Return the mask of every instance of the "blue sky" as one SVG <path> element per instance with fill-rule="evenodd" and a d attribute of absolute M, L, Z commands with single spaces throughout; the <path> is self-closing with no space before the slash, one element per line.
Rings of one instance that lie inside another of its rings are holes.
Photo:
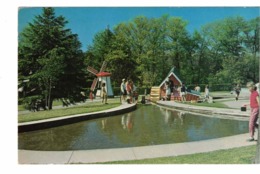
<path fill-rule="evenodd" d="M 260 7 L 246 7 L 248 8 L 240 7 L 84 7 L 56 7 L 55 10 L 56 16 L 63 15 L 68 21 L 67 28 L 71 29 L 73 33 L 78 34 L 80 42 L 82 43 L 82 50 L 85 51 L 88 45 L 92 44 L 93 37 L 96 33 L 105 29 L 109 25 L 111 29 L 118 24 L 122 22 L 126 22 L 131 20 L 138 16 L 142 15 L 149 18 L 156 17 L 160 17 L 163 15 L 167 14 L 171 16 L 181 17 L 184 20 L 188 21 L 187 29 L 192 33 L 195 29 L 199 30 L 201 26 L 214 21 L 223 19 L 227 17 L 234 16 L 238 15 L 243 17 L 247 20 L 260 16 Z M 35 16 L 42 13 L 42 8 L 20 8 L 18 14 L 18 31 L 19 33 L 27 26 L 29 22 L 32 22 Z"/>

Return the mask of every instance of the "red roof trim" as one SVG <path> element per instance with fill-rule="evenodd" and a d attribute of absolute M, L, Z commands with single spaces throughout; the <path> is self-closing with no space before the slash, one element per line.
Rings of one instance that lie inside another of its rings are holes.
<path fill-rule="evenodd" d="M 111 76 L 111 73 L 105 72 L 99 72 L 99 73 L 95 75 L 98 77 L 104 77 Z"/>

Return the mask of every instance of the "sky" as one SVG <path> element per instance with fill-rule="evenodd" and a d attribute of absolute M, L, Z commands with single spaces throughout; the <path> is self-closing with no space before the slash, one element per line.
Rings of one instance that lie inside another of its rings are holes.
<path fill-rule="evenodd" d="M 111 29 L 120 23 L 124 22 L 128 22 L 132 20 L 136 17 L 141 15 L 150 18 L 158 18 L 163 15 L 168 14 L 169 16 L 180 17 L 188 22 L 187 30 L 191 33 L 195 30 L 199 30 L 203 25 L 232 16 L 241 16 L 248 20 L 252 19 L 260 15 L 260 7 L 56 7 L 55 10 L 56 16 L 64 16 L 69 23 L 68 23 L 66 27 L 71 29 L 74 34 L 78 34 L 80 42 L 82 43 L 82 50 L 86 51 L 88 46 L 92 44 L 93 39 L 96 34 L 109 26 Z M 42 14 L 42 8 L 39 7 L 35 8 L 25 8 L 19 8 L 18 15 L 18 34 L 27 26 L 29 22 L 32 22 L 36 15 Z"/>

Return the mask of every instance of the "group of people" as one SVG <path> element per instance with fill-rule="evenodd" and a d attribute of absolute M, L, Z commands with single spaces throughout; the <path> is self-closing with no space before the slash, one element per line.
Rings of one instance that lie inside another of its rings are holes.
<path fill-rule="evenodd" d="M 123 102 L 127 102 L 129 104 L 134 103 L 137 99 L 136 87 L 133 82 L 129 77 L 127 80 L 123 79 L 122 80 L 120 87 L 121 95 L 121 100 L 122 104 Z"/>
<path fill-rule="evenodd" d="M 250 136 L 248 140 L 249 141 L 254 141 L 254 137 L 255 129 L 259 127 L 259 123 L 257 123 L 257 122 L 259 115 L 259 87 L 260 89 L 259 83 L 255 84 L 252 82 L 248 82 L 247 85 L 247 87 L 250 92 L 250 103 L 248 104 L 244 104 L 245 108 L 246 106 L 250 106 L 250 110 L 249 127 L 249 132 Z M 239 97 L 241 90 L 241 88 L 240 84 L 236 84 L 236 85 L 234 88 L 235 96 L 235 100 L 237 101 Z M 205 97 L 207 97 L 209 92 L 208 87 L 209 86 L 206 86 L 205 91 Z M 195 87 L 195 91 L 197 89 L 199 88 Z"/>
<path fill-rule="evenodd" d="M 165 88 L 166 94 L 165 92 L 165 97 L 163 97 L 163 100 L 170 100 L 171 98 L 171 96 L 175 89 L 177 91 L 179 96 L 180 96 L 182 102 L 186 102 L 187 86 L 186 88 L 185 83 L 182 83 L 181 86 L 175 86 L 173 82 L 169 76 L 168 79 L 165 83 Z M 207 84 L 205 87 L 205 100 L 206 102 L 209 98 L 209 87 Z M 200 93 L 201 88 L 197 85 L 196 86 L 194 90 L 199 93 Z"/>
<path fill-rule="evenodd" d="M 186 95 L 187 89 L 184 83 L 182 83 L 182 85 L 178 87 L 178 86 L 175 87 L 174 83 L 169 76 L 168 79 L 165 83 L 165 92 L 166 90 L 165 97 L 162 99 L 165 100 L 169 100 L 167 101 L 171 100 L 171 96 L 175 89 L 179 94 L 179 95 L 181 98 L 182 102 L 186 101 Z"/>
<path fill-rule="evenodd" d="M 136 91 L 136 87 L 131 79 L 126 79 L 128 80 L 122 79 L 122 82 L 120 87 L 121 95 L 121 100 L 123 102 L 121 103 L 126 102 L 130 104 L 136 101 L 138 96 Z M 107 91 L 106 84 L 103 82 L 101 85 L 101 95 L 102 103 L 108 104 L 107 101 L 108 96 Z M 90 97 L 93 101 L 93 91 L 91 91 L 90 93 Z"/>

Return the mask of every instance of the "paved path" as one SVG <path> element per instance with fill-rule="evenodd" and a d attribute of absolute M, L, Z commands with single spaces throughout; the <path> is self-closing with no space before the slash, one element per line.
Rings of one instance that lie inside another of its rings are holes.
<path fill-rule="evenodd" d="M 229 101 L 231 100 L 227 101 L 224 101 L 222 102 L 230 108 L 236 109 L 240 110 L 241 106 L 243 106 L 245 104 L 249 104 L 249 100 L 247 100 L 241 99 L 243 100 L 234 101 L 236 100 Z M 249 109 L 249 107 L 246 108 Z"/>
<path fill-rule="evenodd" d="M 247 110 L 246 112 L 242 112 L 240 109 L 241 104 L 237 102 L 235 106 L 235 104 L 231 104 L 231 102 L 228 102 L 226 103 L 233 107 L 238 107 L 234 109 L 228 108 L 219 108 L 209 107 L 199 106 L 184 104 L 179 102 L 167 101 L 159 101 L 156 103 L 162 106 L 173 108 L 185 111 L 193 112 L 202 114 L 215 115 L 224 115 L 232 117 L 249 117 L 250 113 L 249 112 L 251 111 Z M 236 102 L 235 100 L 234 102 Z M 239 106 L 239 110 L 238 108 Z"/>
<path fill-rule="evenodd" d="M 198 153 L 209 152 L 223 149 L 227 149 L 252 145 L 257 143 L 255 142 L 247 142 L 248 134 L 242 134 L 229 137 L 220 138 L 209 140 L 200 141 L 184 143 L 170 144 L 157 145 L 126 148 L 105 149 L 89 150 L 67 151 L 38 151 L 20 150 L 18 151 L 19 163 L 22 164 L 66 164 L 93 163 L 114 161 L 131 160 L 135 160 L 151 158 L 164 157 L 184 155 Z"/>

